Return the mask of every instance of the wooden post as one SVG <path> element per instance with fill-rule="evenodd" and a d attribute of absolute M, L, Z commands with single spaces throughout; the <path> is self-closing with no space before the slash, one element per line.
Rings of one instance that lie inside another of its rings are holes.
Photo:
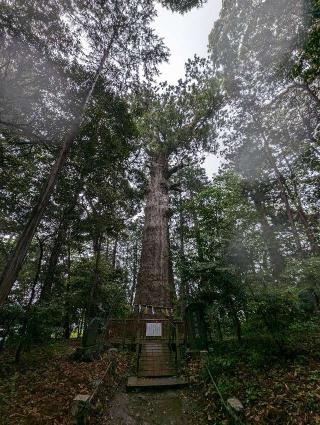
<path fill-rule="evenodd" d="M 140 321 L 138 318 L 137 340 L 136 341 L 136 371 L 138 377 L 139 365 L 139 361 L 140 343 Z"/>
<path fill-rule="evenodd" d="M 71 421 L 70 421 L 72 425 L 85 425 L 86 421 L 86 417 L 88 413 L 88 411 L 90 407 L 90 396 L 88 395 L 77 395 L 73 400 L 71 410 Z"/>

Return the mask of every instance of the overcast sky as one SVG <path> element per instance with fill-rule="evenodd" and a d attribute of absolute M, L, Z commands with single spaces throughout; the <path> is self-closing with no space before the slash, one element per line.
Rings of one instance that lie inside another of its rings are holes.
<path fill-rule="evenodd" d="M 221 6 L 221 0 L 208 0 L 207 4 L 201 8 L 195 9 L 183 15 L 177 13 L 173 13 L 159 6 L 158 9 L 158 16 L 155 21 L 154 26 L 158 35 L 164 38 L 165 44 L 169 47 L 171 55 L 169 63 L 162 64 L 160 68 L 161 73 L 160 80 L 162 81 L 166 80 L 170 83 L 175 84 L 179 78 L 184 77 L 184 65 L 188 58 L 192 58 L 196 54 L 199 56 L 207 56 L 208 36 L 213 26 L 214 21 L 218 19 Z M 205 167 L 209 176 L 216 172 L 219 164 L 219 159 L 211 155 L 209 155 L 205 163 Z"/>

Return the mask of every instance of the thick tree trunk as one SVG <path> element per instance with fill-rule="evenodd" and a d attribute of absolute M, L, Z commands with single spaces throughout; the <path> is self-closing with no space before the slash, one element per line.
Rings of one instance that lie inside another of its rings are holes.
<path fill-rule="evenodd" d="M 31 212 L 30 217 L 17 241 L 16 246 L 0 278 L 0 306 L 4 303 L 16 279 L 21 268 L 33 237 L 37 228 L 48 205 L 52 193 L 55 187 L 60 172 L 64 165 L 71 146 L 77 137 L 84 114 L 93 92 L 109 52 L 110 46 L 104 53 L 92 84 L 84 100 L 77 118 L 74 122 L 69 133 L 65 138 L 55 162 L 52 168 L 49 176 L 42 190 L 38 201 Z"/>
<path fill-rule="evenodd" d="M 153 306 L 156 313 L 162 311 L 158 308 L 172 308 L 173 288 L 172 276 L 170 272 L 169 238 L 168 231 L 169 195 L 168 170 L 168 160 L 166 154 L 162 152 L 152 158 L 151 159 L 150 179 L 146 205 L 141 258 L 137 282 L 137 286 L 135 298 L 135 305 L 148 306 Z"/>

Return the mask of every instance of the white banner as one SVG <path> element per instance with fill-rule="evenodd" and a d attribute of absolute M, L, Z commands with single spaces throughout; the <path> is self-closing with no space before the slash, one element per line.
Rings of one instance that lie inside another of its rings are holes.
<path fill-rule="evenodd" d="M 157 336 L 161 337 L 162 335 L 162 323 L 146 323 L 146 336 Z"/>

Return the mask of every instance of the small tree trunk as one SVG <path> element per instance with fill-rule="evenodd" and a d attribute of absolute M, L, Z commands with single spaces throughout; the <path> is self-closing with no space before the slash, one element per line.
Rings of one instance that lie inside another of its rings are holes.
<path fill-rule="evenodd" d="M 182 195 L 180 191 L 179 198 L 179 226 L 180 248 L 180 298 L 181 314 L 183 318 L 187 304 L 187 301 L 189 293 L 188 288 L 188 284 L 185 274 L 186 276 L 185 267 L 186 269 L 185 248 L 185 239 L 184 228 L 185 224 L 184 221 L 184 217 L 182 207 Z"/>
<path fill-rule="evenodd" d="M 223 339 L 223 335 L 221 325 L 220 319 L 217 316 L 215 319 L 215 325 L 217 332 L 219 341 L 222 341 Z"/>
<path fill-rule="evenodd" d="M 82 176 L 81 176 L 74 194 L 70 203 L 65 209 L 62 216 L 56 236 L 54 241 L 44 279 L 43 285 L 41 290 L 40 299 L 42 301 L 48 300 L 51 294 L 53 282 L 54 282 L 56 271 L 58 261 L 61 254 L 62 247 L 64 246 L 66 241 L 66 237 L 70 223 L 70 217 L 75 209 L 82 186 Z"/>
<path fill-rule="evenodd" d="M 89 320 L 96 316 L 97 300 L 98 291 L 101 279 L 100 272 L 101 247 L 102 245 L 102 235 L 98 234 L 94 236 L 93 244 L 93 248 L 95 255 L 95 264 L 93 272 L 92 283 L 90 294 L 90 297 L 87 310 L 87 325 Z"/>
<path fill-rule="evenodd" d="M 132 305 L 134 300 L 134 296 L 136 289 L 137 278 L 138 262 L 138 246 L 136 241 L 133 248 L 133 261 L 132 278 L 132 282 L 130 294 L 130 305 Z"/>
<path fill-rule="evenodd" d="M 238 341 L 241 342 L 241 324 L 238 317 L 232 298 L 230 296 L 229 301 L 229 306 L 231 315 L 235 330 L 235 333 Z"/>
<path fill-rule="evenodd" d="M 70 315 L 70 299 L 69 301 L 70 293 L 70 284 L 71 262 L 71 256 L 70 245 L 68 245 L 67 266 L 67 277 L 65 295 L 65 310 L 63 328 L 64 326 L 64 338 L 69 340 L 71 332 Z"/>
<path fill-rule="evenodd" d="M 26 335 L 30 314 L 30 310 L 35 296 L 35 292 L 37 284 L 39 279 L 44 250 L 44 242 L 39 240 L 39 254 L 36 271 L 32 286 L 30 295 L 28 303 L 26 309 L 20 333 L 20 339 L 15 355 L 15 361 L 17 364 L 20 360 L 20 358 L 24 345 L 24 339 Z"/>
<path fill-rule="evenodd" d="M 117 236 L 114 242 L 112 253 L 112 265 L 115 270 L 116 265 L 117 253 L 118 239 Z"/>

